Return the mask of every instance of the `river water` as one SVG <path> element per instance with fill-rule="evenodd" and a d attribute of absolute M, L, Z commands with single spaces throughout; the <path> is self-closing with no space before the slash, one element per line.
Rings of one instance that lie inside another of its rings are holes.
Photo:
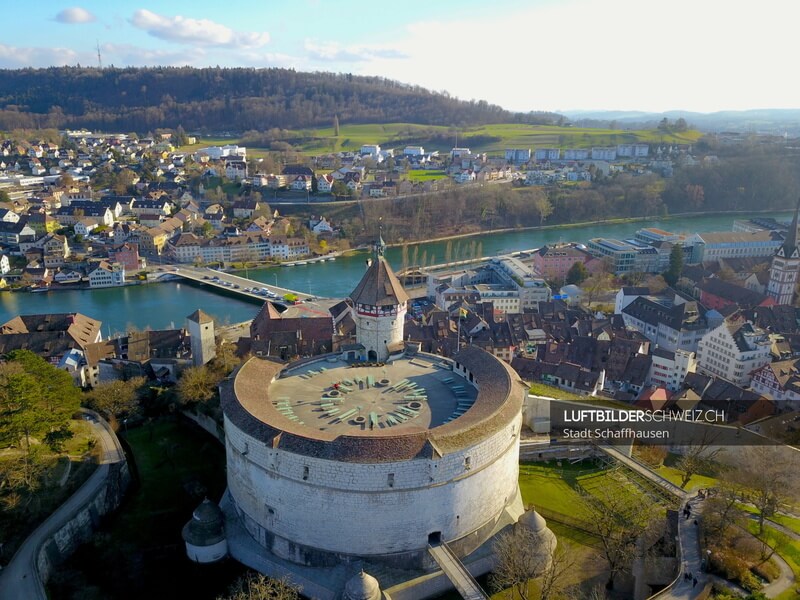
<path fill-rule="evenodd" d="M 133 327 L 158 329 L 183 326 L 185 317 L 199 308 L 215 317 L 219 323 L 234 323 L 252 319 L 259 308 L 258 304 L 208 290 L 202 286 L 181 282 L 162 283 L 95 290 L 82 290 L 42 293 L 0 293 L 0 323 L 20 314 L 79 312 L 103 322 L 103 335 L 125 331 Z M 752 217 L 757 215 L 722 215 L 716 216 L 683 217 L 645 222 L 588 225 L 554 229 L 485 234 L 453 241 L 453 251 L 459 244 L 465 249 L 473 239 L 481 243 L 484 257 L 506 252 L 529 249 L 560 241 L 584 242 L 593 237 L 627 238 L 643 227 L 658 227 L 677 233 L 731 231 L 734 220 Z M 358 253 L 352 256 L 339 258 L 335 261 L 290 267 L 250 270 L 248 276 L 253 279 L 287 288 L 327 297 L 343 297 L 350 293 L 364 272 L 366 253 Z M 419 244 L 419 260 L 426 251 L 429 264 L 434 256 L 437 262 L 444 262 L 446 241 Z M 388 248 L 386 257 L 397 270 L 401 267 L 401 248 Z M 770 215 L 779 220 L 790 220 L 790 212 Z M 413 245 L 409 253 L 413 258 Z"/>

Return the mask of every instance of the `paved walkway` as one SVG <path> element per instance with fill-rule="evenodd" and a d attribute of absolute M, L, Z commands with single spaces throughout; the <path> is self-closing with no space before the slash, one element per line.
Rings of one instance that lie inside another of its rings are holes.
<path fill-rule="evenodd" d="M 698 528 L 693 522 L 702 515 L 704 502 L 696 497 L 689 500 L 689 493 L 663 478 L 638 461 L 627 456 L 615 448 L 608 446 L 599 446 L 602 450 L 622 464 L 653 481 L 674 495 L 688 502 L 692 508 L 691 515 L 688 520 L 680 512 L 678 529 L 682 552 L 682 564 L 678 579 L 671 587 L 656 594 L 650 598 L 661 600 L 693 600 L 699 596 L 709 582 L 725 587 L 744 596 L 748 593 L 742 588 L 717 576 L 702 572 L 703 556 L 701 556 Z M 770 598 L 778 596 L 796 583 L 794 574 L 783 558 L 776 553 L 773 557 L 781 571 L 780 576 L 761 590 Z M 794 540 L 800 539 L 798 534 L 783 526 L 768 520 L 769 525 L 785 533 Z M 683 579 L 686 572 L 697 578 L 697 584 L 694 584 L 693 578 Z"/>
<path fill-rule="evenodd" d="M 43 543 L 94 498 L 105 483 L 109 470 L 109 465 L 125 460 L 124 453 L 115 434 L 108 423 L 97 414 L 89 411 L 83 411 L 101 443 L 101 451 L 100 464 L 85 483 L 36 529 L 22 544 L 6 568 L 0 572 L 0 600 L 47 600 L 47 595 L 37 569 L 37 556 Z"/>
<path fill-rule="evenodd" d="M 464 600 L 488 600 L 488 597 L 466 568 L 445 543 L 428 546 L 428 551 Z"/>

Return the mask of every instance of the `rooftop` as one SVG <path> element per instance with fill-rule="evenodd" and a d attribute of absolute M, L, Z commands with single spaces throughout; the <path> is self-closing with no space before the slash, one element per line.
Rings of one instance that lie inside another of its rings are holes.
<path fill-rule="evenodd" d="M 478 390 L 451 369 L 452 362 L 434 355 L 420 354 L 395 360 L 385 366 L 353 367 L 333 354 L 298 361 L 287 366 L 273 360 L 253 358 L 242 366 L 233 380 L 226 380 L 221 387 L 222 405 L 227 419 L 240 429 L 270 446 L 305 455 L 351 462 L 381 462 L 421 457 L 432 458 L 477 442 L 510 423 L 520 411 L 524 388 L 514 383 L 518 378 L 505 363 L 476 347 L 466 347 L 455 356 L 480 383 Z"/>
<path fill-rule="evenodd" d="M 388 430 L 397 431 L 429 429 L 443 424 L 453 417 L 460 407 L 469 408 L 477 396 L 477 390 L 447 369 L 441 360 L 425 356 L 415 356 L 414 358 L 397 360 L 386 366 L 362 367 L 351 367 L 348 363 L 320 361 L 305 363 L 289 370 L 287 374 L 270 385 L 267 393 L 276 412 L 297 424 L 315 431 L 351 435 L 369 434 L 376 430 Z"/>

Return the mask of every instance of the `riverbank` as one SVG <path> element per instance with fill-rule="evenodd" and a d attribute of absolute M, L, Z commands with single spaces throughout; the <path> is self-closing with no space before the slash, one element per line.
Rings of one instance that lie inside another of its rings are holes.
<path fill-rule="evenodd" d="M 387 247 L 398 247 L 449 241 L 479 236 L 534 231 L 544 231 L 608 225 L 616 225 L 646 222 L 703 217 L 720 217 L 741 215 L 772 214 L 785 214 L 790 208 L 777 210 L 729 211 L 710 211 L 679 213 L 664 216 L 658 215 L 639 217 L 624 217 L 582 222 L 523 227 L 482 230 L 474 232 L 429 238 L 419 240 L 394 243 L 387 243 Z"/>
<path fill-rule="evenodd" d="M 35 314 L 79 312 L 102 321 L 104 338 L 111 333 L 145 328 L 164 329 L 182 326 L 187 315 L 199 307 L 215 318 L 218 327 L 227 323 L 239 323 L 253 318 L 259 309 L 253 303 L 222 295 L 204 285 L 189 285 L 178 280 L 161 285 L 139 285 L 89 290 L 90 293 L 60 294 L 0 294 L 0 324 L 20 314 Z M 319 297 L 346 297 L 364 274 L 365 250 L 348 250 L 334 262 L 324 262 L 287 268 L 274 267 L 249 269 L 248 276 L 252 280 L 302 292 Z M 600 223 L 550 226 L 525 231 L 515 230 L 499 233 L 482 233 L 479 238 L 484 256 L 495 256 L 499 253 L 519 251 L 569 241 L 583 242 L 596 237 L 627 239 L 643 226 L 643 221 L 605 222 Z M 791 218 L 790 211 L 735 213 L 714 216 L 693 214 L 689 217 L 671 216 L 669 220 L 653 219 L 646 222 L 646 226 L 663 228 L 680 233 L 731 231 L 734 219 L 753 218 L 767 214 L 784 221 Z M 427 253 L 428 262 L 444 263 L 447 255 L 447 240 L 421 243 L 413 248 L 421 257 Z M 403 261 L 403 250 L 398 246 L 386 250 L 386 259 L 399 271 Z M 461 247 L 473 243 L 461 241 Z"/>

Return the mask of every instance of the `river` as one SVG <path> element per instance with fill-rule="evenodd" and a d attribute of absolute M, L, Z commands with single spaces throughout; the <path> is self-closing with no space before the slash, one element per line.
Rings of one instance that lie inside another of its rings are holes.
<path fill-rule="evenodd" d="M 252 319 L 259 308 L 257 304 L 206 290 L 202 286 L 181 282 L 171 282 L 116 288 L 39 293 L 0 293 L 0 324 L 19 314 L 78 312 L 103 321 L 103 337 L 135 327 L 160 329 L 183 326 L 185 317 L 198 308 L 214 316 L 219 323 L 234 323 Z M 560 241 L 584 242 L 593 237 L 623 238 L 632 236 L 635 231 L 645 226 L 662 228 L 677 233 L 731 231 L 734 219 L 748 218 L 758 215 L 719 215 L 715 216 L 681 217 L 644 222 L 588 225 L 551 229 L 486 234 L 453 240 L 453 246 L 467 247 L 473 239 L 482 243 L 484 257 L 503 252 L 529 249 Z M 367 254 L 357 253 L 351 256 L 339 258 L 335 261 L 293 267 L 250 270 L 248 274 L 252 279 L 325 297 L 344 297 L 352 291 L 364 271 Z M 437 262 L 444 262 L 446 241 L 419 244 L 419 258 L 425 251 L 429 262 L 434 255 Z M 401 248 L 388 248 L 386 257 L 397 270 L 401 265 Z M 789 221 L 791 213 L 777 213 L 769 216 Z"/>

